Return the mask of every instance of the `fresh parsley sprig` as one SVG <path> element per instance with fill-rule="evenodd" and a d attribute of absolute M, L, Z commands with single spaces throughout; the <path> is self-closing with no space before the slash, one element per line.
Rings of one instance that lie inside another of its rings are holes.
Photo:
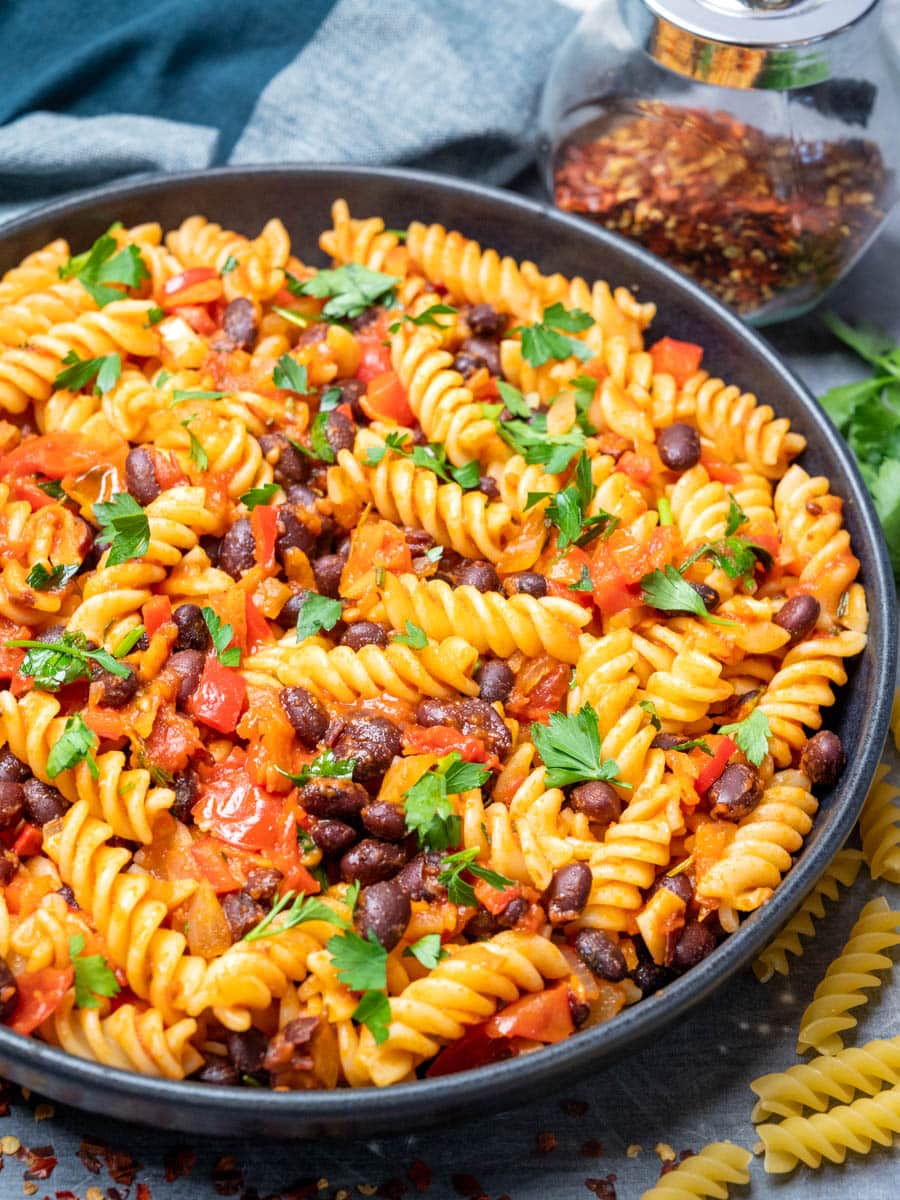
<path fill-rule="evenodd" d="M 300 606 L 296 626 L 296 640 L 299 642 L 318 633 L 323 630 L 330 631 L 340 619 L 343 611 L 339 600 L 329 598 L 316 593 L 308 593 Z"/>
<path fill-rule="evenodd" d="M 349 928 L 348 923 L 343 917 L 317 897 L 295 892 L 291 890 L 276 898 L 270 911 L 256 926 L 245 934 L 242 940 L 250 942 L 277 935 L 306 922 L 313 921 L 325 921 L 344 929 Z M 273 925 L 274 919 L 285 911 L 285 919 L 277 926 Z"/>
<path fill-rule="evenodd" d="M 8 647 L 25 648 L 27 652 L 19 669 L 20 676 L 32 678 L 34 689 L 54 692 L 64 685 L 91 677 L 90 662 L 94 662 L 112 674 L 122 678 L 129 676 L 129 670 L 103 649 L 89 650 L 83 634 L 66 632 L 58 643 L 26 639 L 9 640 L 3 644 Z"/>
<path fill-rule="evenodd" d="M 462 829 L 460 819 L 456 814 L 450 797 L 482 786 L 490 776 L 490 771 L 479 764 L 463 762 L 459 753 L 455 751 L 443 757 L 417 780 L 404 794 L 407 831 L 417 833 L 419 847 L 432 850 L 444 850 L 459 843 Z"/>
<path fill-rule="evenodd" d="M 380 1043 L 387 1039 L 391 1016 L 390 1003 L 386 994 L 387 980 L 387 951 L 371 931 L 366 939 L 353 930 L 331 937 L 326 945 L 336 968 L 339 981 L 352 990 L 363 993 L 352 1018 L 369 1028 L 376 1042 Z"/>
<path fill-rule="evenodd" d="M 401 634 L 394 634 L 391 639 L 392 642 L 400 644 L 416 650 L 423 650 L 428 644 L 428 639 L 423 629 L 408 619 L 405 621 L 405 632 Z"/>
<path fill-rule="evenodd" d="M 37 562 L 32 567 L 26 577 L 26 585 L 38 591 L 58 590 L 65 586 L 70 580 L 76 576 L 81 567 L 80 563 L 63 564 L 51 565 L 49 571 L 42 562 Z"/>
<path fill-rule="evenodd" d="M 365 463 L 370 466 L 378 466 L 390 450 L 412 461 L 415 466 L 430 470 L 446 482 L 455 482 L 464 490 L 477 488 L 480 480 L 480 467 L 478 461 L 474 460 L 459 467 L 454 467 L 449 463 L 444 446 L 436 443 L 430 443 L 425 446 L 411 445 L 409 435 L 404 432 L 392 432 L 387 434 L 384 445 L 380 447 L 368 447 Z"/>
<path fill-rule="evenodd" d="M 569 333 L 583 332 L 594 324 L 593 318 L 581 309 L 568 310 L 558 301 L 544 310 L 542 321 L 528 326 L 518 326 L 511 332 L 522 332 L 522 356 L 534 367 L 539 367 L 551 359 L 562 360 L 574 355 L 585 362 L 593 356 L 592 350 L 579 340 L 565 335 Z"/>
<path fill-rule="evenodd" d="M 115 997 L 121 989 L 114 973 L 102 954 L 84 955 L 85 939 L 82 934 L 71 935 L 68 942 L 69 956 L 74 972 L 75 1002 L 78 1009 L 96 1009 L 100 1006 L 97 997 Z"/>
<path fill-rule="evenodd" d="M 53 382 L 53 387 L 75 391 L 79 391 L 93 381 L 95 394 L 104 394 L 113 388 L 121 376 L 122 365 L 120 353 L 115 352 L 100 357 L 81 359 L 75 350 L 70 350 L 61 361 L 65 368 L 58 373 Z"/>
<path fill-rule="evenodd" d="M 240 496 L 240 500 L 251 512 L 255 507 L 269 505 L 279 490 L 279 485 L 273 482 L 264 484 L 258 487 L 252 488 Z"/>
<path fill-rule="evenodd" d="M 208 630 L 219 661 L 225 667 L 235 667 L 240 665 L 241 657 L 241 651 L 239 647 L 229 645 L 234 637 L 234 630 L 231 624 L 223 624 L 220 618 L 211 607 L 205 606 L 200 610 Z"/>
<path fill-rule="evenodd" d="M 477 878 L 500 890 L 515 886 L 515 881 L 474 861 L 479 852 L 478 847 L 472 847 L 444 857 L 441 862 L 441 868 L 437 881 L 448 888 L 448 897 L 452 903 L 465 906 L 473 906 L 477 903 L 474 887 L 467 881 L 462 878 L 462 872 L 467 871 Z"/>
<path fill-rule="evenodd" d="M 714 542 L 706 543 L 694 550 L 677 569 L 682 574 L 697 560 L 704 557 L 709 558 L 732 579 L 745 579 L 748 583 L 752 583 L 757 560 L 767 569 L 772 563 L 771 555 L 764 547 L 743 538 L 732 536 L 727 536 Z"/>
<path fill-rule="evenodd" d="M 572 484 L 557 493 L 529 493 L 526 503 L 526 509 L 549 497 L 549 502 L 545 510 L 545 516 L 557 529 L 557 548 L 563 551 L 571 545 L 583 547 L 601 535 L 606 539 L 619 524 L 619 518 L 604 510 L 592 517 L 585 516 L 597 492 L 592 480 L 591 462 L 586 454 L 581 454 L 576 465 Z"/>
<path fill-rule="evenodd" d="M 101 526 L 97 541 L 110 544 L 106 566 L 113 566 L 143 555 L 149 550 L 150 540 L 149 520 L 143 509 L 128 492 L 115 493 L 109 501 L 93 504 L 93 514 Z"/>
<path fill-rule="evenodd" d="M 716 732 L 732 737 L 749 762 L 758 767 L 762 762 L 768 752 L 768 740 L 772 733 L 767 714 L 755 707 L 743 721 L 720 726 Z"/>
<path fill-rule="evenodd" d="M 443 948 L 440 935 L 437 933 L 425 934 L 415 942 L 406 947 L 403 953 L 403 957 L 410 957 L 416 959 L 423 966 L 430 970 L 435 968 L 441 960 L 449 956 L 447 951 Z"/>
<path fill-rule="evenodd" d="M 740 527 L 748 521 L 748 516 L 742 509 L 733 494 L 729 492 L 729 511 L 727 516 L 725 534 L 726 538 L 730 537 L 737 532 Z"/>
<path fill-rule="evenodd" d="M 308 764 L 304 765 L 299 772 L 293 773 L 276 766 L 277 771 L 294 782 L 297 786 L 302 786 L 312 779 L 325 777 L 336 778 L 351 778 L 357 761 L 353 758 L 344 760 L 337 759 L 332 750 L 327 748 Z"/>
<path fill-rule="evenodd" d="M 360 264 L 350 263 L 338 268 L 321 270 L 305 281 L 299 281 L 288 273 L 287 284 L 289 292 L 296 296 L 312 296 L 318 298 L 329 298 L 321 311 L 325 318 L 337 321 L 354 318 L 376 303 L 392 304 L 394 297 L 394 289 L 401 279 L 368 268 Z"/>
<path fill-rule="evenodd" d="M 453 322 L 440 322 L 436 318 L 442 315 L 455 315 L 458 310 L 452 306 L 438 303 L 430 306 L 421 313 L 416 316 L 405 314 L 398 320 L 388 326 L 388 333 L 396 333 L 401 327 L 403 323 L 407 322 L 420 327 L 428 325 L 441 329 L 447 329 Z"/>
<path fill-rule="evenodd" d="M 273 382 L 276 388 L 293 391 L 298 394 L 305 395 L 309 393 L 307 370 L 306 365 L 299 363 L 286 352 L 278 360 L 273 372 Z"/>
<path fill-rule="evenodd" d="M 46 768 L 49 778 L 54 778 L 64 770 L 72 768 L 82 761 L 86 761 L 91 775 L 96 779 L 99 775 L 99 769 L 92 752 L 98 743 L 97 734 L 89 728 L 80 713 L 67 718 L 61 735 L 51 748 L 47 760 Z"/>
<path fill-rule="evenodd" d="M 546 413 L 532 412 L 528 420 L 520 419 L 500 420 L 501 407 L 482 405 L 482 410 L 494 423 L 500 437 L 530 465 L 544 465 L 548 473 L 557 474 L 565 470 L 575 456 L 585 450 L 585 438 L 581 428 L 575 427 L 565 434 L 548 434 Z"/>
<path fill-rule="evenodd" d="M 192 461 L 197 467 L 199 471 L 207 471 L 209 464 L 208 454 L 202 444 L 189 427 L 191 422 L 194 418 L 190 417 L 180 421 L 181 426 L 185 428 L 188 433 L 189 441 L 189 455 Z"/>
<path fill-rule="evenodd" d="M 644 602 L 661 611 L 689 612 L 696 615 L 709 622 L 724 626 L 736 626 L 736 622 L 710 614 L 700 595 L 682 576 L 678 569 L 668 563 L 664 570 L 656 569 L 640 579 Z"/>
<path fill-rule="evenodd" d="M 97 239 L 89 250 L 71 258 L 59 270 L 60 279 L 76 278 L 101 309 L 114 300 L 122 300 L 124 294 L 120 287 L 108 286 L 115 283 L 133 288 L 151 276 L 136 246 L 130 245 L 118 251 L 116 239 L 108 232 Z"/>
<path fill-rule="evenodd" d="M 589 704 L 585 704 L 575 714 L 567 715 L 557 712 L 550 713 L 549 726 L 534 722 L 531 727 L 532 738 L 546 769 L 545 780 L 550 787 L 561 787 L 584 781 L 603 781 L 612 782 L 621 787 L 631 787 L 618 778 L 619 772 L 618 764 L 611 757 L 601 761 L 601 743 L 598 718 L 595 709 Z"/>

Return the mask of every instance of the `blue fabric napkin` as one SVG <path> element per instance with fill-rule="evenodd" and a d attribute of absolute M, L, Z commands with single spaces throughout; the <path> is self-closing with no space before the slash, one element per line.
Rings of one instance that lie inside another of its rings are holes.
<path fill-rule="evenodd" d="M 415 164 L 496 183 L 507 182 L 530 161 L 540 90 L 553 53 L 577 19 L 577 12 L 554 0 L 322 0 L 162 0 L 142 5 L 120 0 L 4 0 L 0 16 L 0 221 L 33 205 L 120 177 L 233 163 L 307 161 Z"/>

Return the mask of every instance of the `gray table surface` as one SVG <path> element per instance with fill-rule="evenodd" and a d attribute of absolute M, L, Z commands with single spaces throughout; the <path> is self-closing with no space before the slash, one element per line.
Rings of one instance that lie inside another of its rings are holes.
<path fill-rule="evenodd" d="M 232 1139 L 200 1139 L 121 1124 L 55 1105 L 10 1089 L 10 1113 L 0 1124 L 0 1138 L 14 1136 L 27 1148 L 52 1146 L 58 1164 L 49 1178 L 34 1185 L 23 1177 L 29 1162 L 22 1153 L 0 1159 L 0 1200 L 26 1195 L 97 1200 L 197 1200 L 230 1194 L 246 1200 L 355 1200 L 363 1196 L 447 1198 L 461 1196 L 521 1200 L 567 1200 L 591 1196 L 635 1200 L 659 1177 L 658 1144 L 696 1151 L 712 1140 L 731 1139 L 751 1149 L 757 1140 L 749 1118 L 753 1099 L 747 1084 L 758 1075 L 792 1065 L 798 1018 L 865 901 L 874 895 L 885 894 L 895 908 L 900 902 L 900 888 L 871 883 L 864 868 L 853 889 L 831 908 L 788 978 L 762 986 L 748 970 L 642 1051 L 576 1080 L 543 1102 L 498 1115 L 473 1112 L 470 1122 L 448 1128 L 353 1143 L 245 1143 Z M 899 1200 L 898 1153 L 887 1150 L 814 1172 L 802 1168 L 788 1177 L 767 1177 L 755 1159 L 751 1187 L 732 1189 L 733 1196 L 873 1200 Z M 900 300 L 896 283 L 900 258 L 900 212 L 875 245 L 831 297 L 830 305 L 847 319 L 876 323 L 900 340 Z M 836 345 L 815 314 L 769 332 L 770 339 L 816 392 L 860 375 L 860 366 Z M 900 1033 L 900 966 L 861 1012 L 857 1042 Z M 78 1154 L 84 1139 L 112 1148 L 113 1156 Z M 900 782 L 900 758 L 889 748 L 895 778 Z M 149 1195 L 137 1193 L 138 1181 L 149 1187 Z M 129 1187 L 131 1163 L 140 1164 Z"/>

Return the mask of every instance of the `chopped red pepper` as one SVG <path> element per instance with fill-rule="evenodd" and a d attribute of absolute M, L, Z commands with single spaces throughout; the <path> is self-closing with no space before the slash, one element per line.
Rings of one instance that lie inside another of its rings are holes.
<path fill-rule="evenodd" d="M 256 606 L 248 591 L 245 602 L 246 632 L 247 651 L 255 652 L 259 646 L 272 640 L 272 632 L 266 619 Z"/>
<path fill-rule="evenodd" d="M 142 609 L 143 623 L 148 637 L 153 635 L 162 625 L 172 620 L 172 609 L 169 597 L 164 595 L 154 595 L 145 604 Z"/>
<path fill-rule="evenodd" d="M 507 1041 L 488 1036 L 487 1022 L 470 1028 L 464 1036 L 443 1049 L 428 1068 L 426 1074 L 428 1078 L 434 1078 L 476 1068 L 511 1057 L 515 1052 Z"/>
<path fill-rule="evenodd" d="M 168 279 L 164 285 L 161 306 L 167 310 L 180 307 L 206 304 L 216 300 L 223 295 L 223 282 L 219 272 L 209 267 L 193 267 Z"/>
<path fill-rule="evenodd" d="M 414 424 L 415 417 L 409 405 L 407 393 L 394 370 L 385 370 L 369 379 L 366 392 L 359 401 L 365 413 L 373 420 L 389 419 L 405 426 Z"/>
<path fill-rule="evenodd" d="M 8 1024 L 10 1028 L 21 1034 L 30 1034 L 57 1009 L 74 980 L 74 969 L 70 966 L 62 969 L 50 967 L 17 976 L 16 981 L 18 991 L 16 1008 Z"/>
<path fill-rule="evenodd" d="M 44 435 L 25 438 L 18 446 L 0 459 L 0 473 L 18 475 L 38 474 L 54 480 L 62 479 L 66 475 L 86 472 L 108 458 L 108 451 L 80 434 L 61 429 Z"/>
<path fill-rule="evenodd" d="M 510 885 L 503 888 L 495 887 L 483 879 L 477 879 L 474 888 L 476 898 L 486 910 L 494 915 L 498 915 L 506 910 L 511 901 L 521 896 L 522 892 L 520 885 Z"/>
<path fill-rule="evenodd" d="M 26 821 L 22 825 L 13 844 L 13 849 L 20 859 L 30 857 L 38 853 L 42 847 L 42 830 L 37 826 Z"/>
<path fill-rule="evenodd" d="M 445 725 L 425 726 L 413 725 L 406 728 L 403 733 L 403 744 L 406 751 L 411 754 L 435 753 L 442 756 L 454 751 L 458 751 L 463 761 L 483 763 L 488 763 L 497 760 L 477 736 L 465 734 L 454 727 Z"/>
<path fill-rule="evenodd" d="M 499 1012 L 487 1022 L 487 1033 L 489 1037 L 498 1038 L 519 1037 L 547 1043 L 563 1041 L 575 1031 L 570 1009 L 567 982 L 562 981 L 541 992 L 522 997 Z"/>
<path fill-rule="evenodd" d="M 278 508 L 273 505 L 258 505 L 252 509 L 251 518 L 251 526 L 254 537 L 255 547 L 254 551 L 256 560 L 266 571 L 273 571 L 275 567 L 275 549 L 277 534 Z"/>
<path fill-rule="evenodd" d="M 203 672 L 196 690 L 189 699 L 187 705 L 188 712 L 198 720 L 221 733 L 230 733 L 234 731 L 246 700 L 247 686 L 243 677 L 233 670 L 222 665 L 214 654 L 205 659 Z"/>
<path fill-rule="evenodd" d="M 670 374 L 681 387 L 698 371 L 703 357 L 703 347 L 696 344 L 677 340 L 670 337 L 664 337 L 649 348 L 656 374 Z"/>
<path fill-rule="evenodd" d="M 712 785 L 724 771 L 730 757 L 738 749 L 737 745 L 730 736 L 723 736 L 712 758 L 708 760 L 695 782 L 695 789 L 700 796 L 704 796 Z"/>

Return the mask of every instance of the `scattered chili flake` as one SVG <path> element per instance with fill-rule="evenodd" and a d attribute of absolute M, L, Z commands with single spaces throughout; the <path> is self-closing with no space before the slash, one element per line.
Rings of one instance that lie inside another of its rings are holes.
<path fill-rule="evenodd" d="M 402 1200 L 408 1190 L 407 1185 L 402 1181 L 396 1178 L 392 1178 L 379 1185 L 376 1194 L 377 1196 L 386 1198 L 384 1200 Z"/>
<path fill-rule="evenodd" d="M 65 1190 L 55 1192 L 55 1200 L 79 1200 L 79 1197 L 74 1193 L 67 1189 Z M 89 1194 L 92 1189 L 88 1189 L 88 1194 L 85 1200 L 90 1200 L 90 1196 Z M 102 1200 L 102 1194 L 99 1199 Z"/>
<path fill-rule="evenodd" d="M 217 1194 L 222 1196 L 237 1195 L 243 1187 L 243 1179 L 241 1171 L 237 1164 L 236 1158 L 232 1155 L 222 1155 L 214 1166 L 211 1174 L 214 1187 Z"/>
<path fill-rule="evenodd" d="M 536 1153 L 544 1155 L 549 1154 L 555 1150 L 557 1146 L 557 1136 L 553 1133 L 549 1131 L 541 1131 L 536 1136 Z"/>
<path fill-rule="evenodd" d="M 560 1107 L 565 1115 L 573 1117 L 582 1117 L 588 1112 L 589 1108 L 588 1102 L 577 1099 L 565 1099 L 560 1102 Z"/>
<path fill-rule="evenodd" d="M 585 1187 L 596 1195 L 599 1200 L 617 1200 L 615 1187 L 614 1185 L 618 1175 L 611 1173 L 604 1178 L 589 1178 L 584 1180 Z"/>
<path fill-rule="evenodd" d="M 428 1191 L 431 1185 L 432 1179 L 432 1171 L 421 1159 L 417 1159 L 412 1162 L 407 1170 L 407 1175 L 415 1187 L 417 1192 L 424 1193 Z"/>
<path fill-rule="evenodd" d="M 28 1164 L 24 1176 L 25 1180 L 46 1180 L 51 1176 L 58 1163 L 52 1144 L 38 1147 L 31 1148 L 26 1151 Z"/>
<path fill-rule="evenodd" d="M 590 1157 L 602 1157 L 604 1152 L 602 1144 L 598 1139 L 594 1138 L 582 1144 L 580 1152 L 582 1155 Z"/>
<path fill-rule="evenodd" d="M 115 1150 L 110 1147 L 106 1146 L 102 1151 L 107 1171 L 114 1182 L 126 1187 L 130 1187 L 134 1181 L 135 1174 L 140 1169 L 140 1165 L 128 1152 Z"/>
<path fill-rule="evenodd" d="M 136 1200 L 152 1200 L 152 1197 L 149 1186 L 145 1183 L 137 1183 Z"/>
<path fill-rule="evenodd" d="M 469 1200 L 479 1200 L 485 1193 L 480 1183 L 473 1175 L 465 1173 L 456 1173 L 451 1176 L 451 1183 L 457 1194 Z"/>
<path fill-rule="evenodd" d="M 187 1146 L 177 1146 L 168 1151 L 164 1158 L 165 1181 L 170 1184 L 179 1178 L 190 1175 L 196 1165 L 196 1153 Z"/>

